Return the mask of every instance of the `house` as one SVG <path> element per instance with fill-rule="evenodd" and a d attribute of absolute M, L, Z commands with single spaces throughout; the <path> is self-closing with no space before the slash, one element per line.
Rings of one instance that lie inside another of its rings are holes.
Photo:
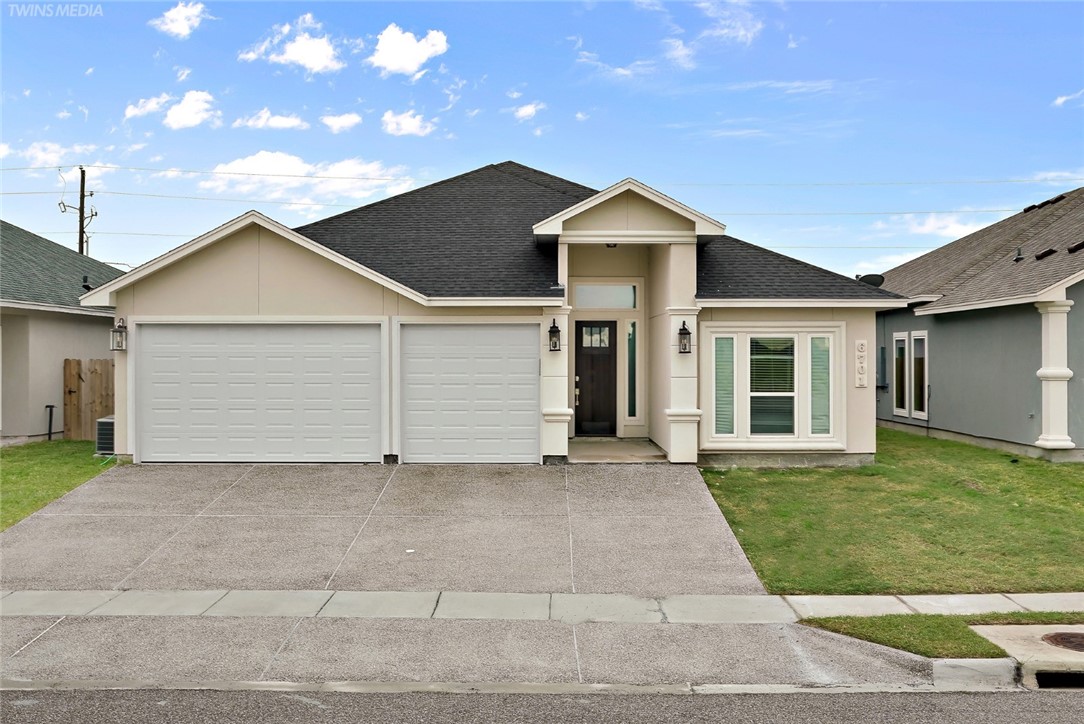
<path fill-rule="evenodd" d="M 853 463 L 869 460 L 875 448 L 875 381 L 867 369 L 877 309 L 905 306 L 898 296 L 728 237 L 724 225 L 630 178 L 600 191 L 507 161 L 488 166 L 292 230 L 254 211 L 245 214 L 84 295 L 83 304 L 113 305 L 129 331 L 127 351 L 116 354 L 117 450 L 139 461 L 257 461 L 554 462 L 566 459 L 570 438 L 607 436 L 653 440 L 672 462 L 693 463 L 702 455 L 737 456 L 765 454 L 806 461 Z"/>
<path fill-rule="evenodd" d="M 878 419 L 883 426 L 899 426 L 1057 461 L 1084 461 L 1084 309 L 1084 212 L 1084 187 L 1052 198 L 887 272 L 883 287 L 909 298 L 908 308 L 878 312 L 877 344 L 883 372 L 878 399 Z"/>
<path fill-rule="evenodd" d="M 110 358 L 109 335 L 114 322 L 112 309 L 81 306 L 79 300 L 85 276 L 90 287 L 118 278 L 122 271 L 6 222 L 0 220 L 0 436 L 7 443 L 43 438 L 49 434 L 47 405 L 54 405 L 53 432 L 62 432 L 64 403 L 63 360 L 67 358 Z"/>

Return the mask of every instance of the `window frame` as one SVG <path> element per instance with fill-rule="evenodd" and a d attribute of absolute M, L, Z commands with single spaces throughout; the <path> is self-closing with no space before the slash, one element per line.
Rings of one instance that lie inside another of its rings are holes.
<path fill-rule="evenodd" d="M 893 416 L 910 417 L 910 397 L 911 393 L 910 386 L 911 369 L 910 360 L 910 341 L 908 332 L 895 332 L 892 337 L 893 363 L 891 389 Z M 903 342 L 903 395 L 904 407 L 897 407 L 899 379 L 897 373 L 897 365 L 900 360 L 898 353 L 898 342 Z"/>
<path fill-rule="evenodd" d="M 910 331 L 908 358 L 908 395 L 907 399 L 911 417 L 915 419 L 928 420 L 929 380 L 929 336 L 927 330 Z M 923 392 L 922 399 L 924 409 L 920 411 L 914 408 L 916 390 L 915 367 L 915 342 L 917 338 L 923 340 L 923 357 L 924 361 L 922 387 Z"/>
<path fill-rule="evenodd" d="M 700 323 L 701 343 L 699 347 L 702 415 L 700 447 L 704 450 L 836 450 L 846 450 L 847 416 L 846 386 L 847 358 L 842 349 L 847 339 L 846 322 L 744 322 L 734 323 L 709 321 Z M 750 434 L 749 341 L 751 337 L 795 338 L 795 425 L 793 434 Z M 715 338 L 732 337 L 735 352 L 734 367 L 734 407 L 735 421 L 733 434 L 717 434 L 715 409 L 716 379 Z M 811 341 L 812 337 L 826 337 L 829 341 L 829 399 L 830 433 L 813 435 L 812 430 L 812 398 Z"/>
<path fill-rule="evenodd" d="M 799 394 L 799 382 L 801 359 L 799 333 L 778 333 L 766 334 L 750 333 L 745 336 L 745 343 L 741 351 L 745 354 L 744 377 L 745 425 L 743 429 L 745 437 L 755 439 L 792 439 L 797 437 L 801 426 L 798 400 Z M 791 339 L 793 352 L 792 357 L 793 362 L 791 392 L 753 392 L 752 387 L 752 340 L 761 339 Z M 792 399 L 792 433 L 753 433 L 752 428 L 752 401 L 754 397 L 759 398 L 788 398 Z M 735 349 L 735 354 L 737 366 L 739 350 Z"/>

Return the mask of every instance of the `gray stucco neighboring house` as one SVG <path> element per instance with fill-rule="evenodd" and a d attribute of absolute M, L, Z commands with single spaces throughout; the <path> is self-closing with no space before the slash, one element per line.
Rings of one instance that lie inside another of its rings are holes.
<path fill-rule="evenodd" d="M 80 306 L 84 275 L 92 288 L 123 275 L 119 270 L 5 221 L 0 221 L 0 436 L 6 443 L 43 438 L 49 433 L 47 405 L 55 405 L 53 431 L 63 431 L 63 359 L 68 358 L 110 358 L 109 331 L 113 325 L 113 309 Z"/>
<path fill-rule="evenodd" d="M 1051 198 L 887 272 L 883 288 L 909 298 L 908 308 L 878 312 L 877 326 L 878 380 L 877 416 L 880 425 L 924 429 L 934 436 L 961 439 L 1056 461 L 1084 461 L 1084 308 L 1084 187 Z"/>

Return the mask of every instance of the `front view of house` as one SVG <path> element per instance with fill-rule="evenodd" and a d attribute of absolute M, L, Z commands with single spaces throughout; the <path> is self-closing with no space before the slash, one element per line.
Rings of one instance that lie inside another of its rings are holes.
<path fill-rule="evenodd" d="M 875 311 L 907 306 L 898 296 L 726 236 L 724 225 L 630 178 L 600 192 L 508 161 L 490 166 L 292 230 L 252 211 L 84 295 L 82 305 L 115 306 L 118 328 L 127 329 L 125 349 L 116 353 L 116 450 L 138 462 L 548 462 L 566 459 L 570 437 L 649 438 L 674 462 L 695 462 L 703 456 L 791 456 L 846 463 L 868 460 L 875 448 Z"/>

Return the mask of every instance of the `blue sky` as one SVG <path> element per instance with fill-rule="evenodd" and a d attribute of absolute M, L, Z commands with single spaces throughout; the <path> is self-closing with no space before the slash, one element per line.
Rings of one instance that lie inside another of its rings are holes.
<path fill-rule="evenodd" d="M 92 256 L 137 265 L 254 207 L 291 227 L 493 162 L 513 160 L 601 189 L 630 175 L 727 224 L 729 234 L 846 273 L 880 271 L 1084 182 L 1084 4 L 991 2 L 614 2 L 478 3 L 206 2 L 2 3 L 2 159 L 3 171 L 2 218 L 74 248 L 76 216 L 59 212 L 57 202 L 77 203 L 75 164 L 87 164 L 98 217 L 90 224 Z"/>

